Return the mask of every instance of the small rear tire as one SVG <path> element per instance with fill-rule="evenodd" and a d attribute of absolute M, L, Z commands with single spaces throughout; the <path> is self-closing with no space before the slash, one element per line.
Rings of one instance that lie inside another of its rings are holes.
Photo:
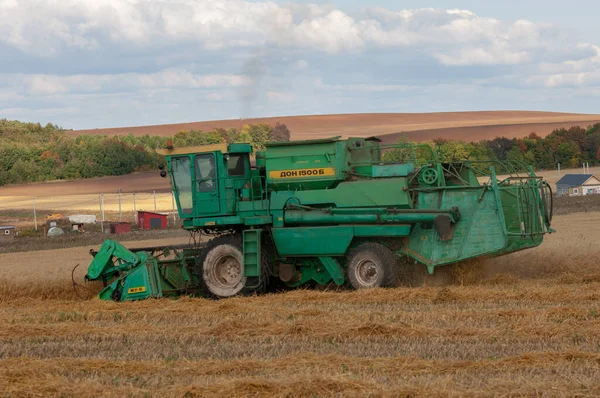
<path fill-rule="evenodd" d="M 355 289 L 364 289 L 382 287 L 392 287 L 396 285 L 398 274 L 398 269 L 397 260 L 391 250 L 381 244 L 369 242 L 362 244 L 350 251 L 347 257 L 346 264 L 346 278 L 350 286 Z"/>

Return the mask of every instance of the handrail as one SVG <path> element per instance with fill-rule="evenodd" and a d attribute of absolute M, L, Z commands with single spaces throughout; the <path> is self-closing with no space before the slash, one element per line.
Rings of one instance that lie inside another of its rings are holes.
<path fill-rule="evenodd" d="M 398 143 L 393 144 L 380 144 L 376 146 L 369 146 L 354 148 L 348 148 L 348 150 L 352 152 L 357 151 L 376 151 L 380 152 L 377 160 L 353 163 L 354 165 L 361 166 L 398 163 L 398 161 L 387 161 L 383 158 L 387 151 L 398 150 L 409 150 L 412 156 L 404 156 L 403 163 L 410 161 L 416 164 L 414 165 L 432 163 L 438 163 L 439 160 L 436 154 L 430 146 L 426 144 Z M 420 150 L 425 150 L 429 153 L 416 153 Z"/>

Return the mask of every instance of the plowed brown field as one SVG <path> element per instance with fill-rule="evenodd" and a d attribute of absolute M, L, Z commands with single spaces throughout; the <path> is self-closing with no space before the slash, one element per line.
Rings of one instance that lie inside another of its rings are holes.
<path fill-rule="evenodd" d="M 600 233 L 600 212 L 555 216 L 556 234 L 550 235 L 541 247 L 485 262 L 481 273 L 474 269 L 451 273 L 446 286 L 409 287 L 355 292 L 302 290 L 281 294 L 216 301 L 189 298 L 125 303 L 117 303 L 78 299 L 70 287 L 70 264 L 88 257 L 86 247 L 0 255 L 0 384 L 3 396 L 234 396 L 239 397 L 424 396 L 600 396 L 600 271 L 596 259 L 600 253 L 596 243 Z"/>
<path fill-rule="evenodd" d="M 344 137 L 355 136 L 392 135 L 388 137 L 381 137 L 386 141 L 394 141 L 396 133 L 409 132 L 408 137 L 415 140 L 422 140 L 434 138 L 444 138 L 466 140 L 476 140 L 492 138 L 497 136 L 520 137 L 535 132 L 543 136 L 560 127 L 570 127 L 574 125 L 586 126 L 600 121 L 600 115 L 573 114 L 563 113 L 523 111 L 483 111 L 479 112 L 406 113 L 352 114 L 272 117 L 266 118 L 226 120 L 161 125 L 70 131 L 69 135 L 93 134 L 124 135 L 128 134 L 141 135 L 147 134 L 169 136 L 181 130 L 223 128 L 240 127 L 246 124 L 266 123 L 271 124 L 278 122 L 286 124 L 292 132 L 292 139 L 322 138 L 339 135 Z"/>
<path fill-rule="evenodd" d="M 160 177 L 157 171 L 144 172 L 134 173 L 122 176 L 114 176 L 75 180 L 69 181 L 55 181 L 39 183 L 23 184 L 18 184 L 0 187 L 0 198 L 4 196 L 36 196 L 40 197 L 70 195 L 84 195 L 104 193 L 116 193 L 119 188 L 124 193 L 150 193 L 154 191 L 158 193 L 171 193 L 171 187 L 168 179 Z"/>

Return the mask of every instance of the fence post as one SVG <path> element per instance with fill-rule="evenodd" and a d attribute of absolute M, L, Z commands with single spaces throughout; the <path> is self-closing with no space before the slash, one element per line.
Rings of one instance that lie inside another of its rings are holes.
<path fill-rule="evenodd" d="M 154 197 L 154 209 L 155 213 L 157 211 L 156 198 L 156 192 L 154 189 L 153 193 Z"/>
<path fill-rule="evenodd" d="M 136 195 L 137 194 L 133 193 L 133 200 L 134 218 L 134 223 L 138 223 L 137 217 L 136 202 Z"/>
<path fill-rule="evenodd" d="M 37 220 L 36 208 L 35 201 L 35 196 L 33 199 L 32 197 L 33 205 L 34 219 L 35 231 L 39 230 L 38 229 Z"/>
<path fill-rule="evenodd" d="M 104 232 L 104 224 L 105 220 L 104 215 L 104 197 L 102 192 L 101 195 L 101 229 L 103 234 Z"/>

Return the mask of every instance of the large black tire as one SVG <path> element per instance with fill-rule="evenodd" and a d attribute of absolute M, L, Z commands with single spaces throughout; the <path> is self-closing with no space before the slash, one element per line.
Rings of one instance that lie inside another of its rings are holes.
<path fill-rule="evenodd" d="M 398 269 L 397 260 L 391 250 L 381 244 L 369 242 L 362 244 L 351 250 L 346 259 L 346 279 L 349 285 L 355 289 L 362 289 L 382 287 L 395 287 L 398 276 Z"/>
<path fill-rule="evenodd" d="M 199 279 L 201 291 L 205 297 L 214 298 L 225 298 L 240 295 L 246 295 L 258 293 L 264 293 L 269 282 L 269 272 L 263 257 L 263 264 L 261 278 L 259 286 L 252 288 L 245 288 L 247 278 L 243 276 L 243 246 L 241 234 L 231 234 L 221 236 L 214 239 L 209 242 L 197 260 L 195 270 L 196 275 Z"/>

